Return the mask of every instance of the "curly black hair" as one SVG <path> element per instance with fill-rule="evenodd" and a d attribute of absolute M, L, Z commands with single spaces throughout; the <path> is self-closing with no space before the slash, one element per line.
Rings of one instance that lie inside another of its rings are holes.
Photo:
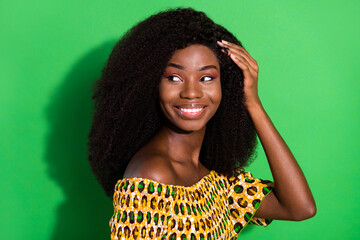
<path fill-rule="evenodd" d="M 193 44 L 201 44 L 206 46 L 214 52 L 218 59 L 220 67 L 222 98 L 219 108 L 211 120 L 207 123 L 205 135 L 200 154 L 200 162 L 208 168 L 229 176 L 235 167 L 242 167 L 248 164 L 254 153 L 256 146 L 256 133 L 250 117 L 244 104 L 243 81 L 243 74 L 241 70 L 221 49 L 217 44 L 217 40 L 226 40 L 242 46 L 239 40 L 223 27 L 215 23 L 202 12 L 189 8 L 177 8 L 155 14 L 139 23 L 127 32 L 114 47 L 104 68 L 100 79 L 94 84 L 93 94 L 94 108 L 93 123 L 88 137 L 89 159 L 93 172 L 108 196 L 112 196 L 115 183 L 123 174 L 132 156 L 154 136 L 163 124 L 162 116 L 159 109 L 158 88 L 164 70 L 174 51 L 185 48 Z"/>

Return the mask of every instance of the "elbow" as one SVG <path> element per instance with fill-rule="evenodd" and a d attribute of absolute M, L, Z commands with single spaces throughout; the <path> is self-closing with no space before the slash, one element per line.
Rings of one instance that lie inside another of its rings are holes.
<path fill-rule="evenodd" d="M 307 217 L 303 220 L 314 217 L 316 215 L 317 209 L 315 204 L 314 202 L 310 208 L 309 208 L 307 212 Z"/>
<path fill-rule="evenodd" d="M 293 216 L 293 220 L 296 221 L 302 221 L 311 218 L 315 216 L 317 211 L 315 203 L 313 203 L 301 209 L 302 210 L 298 212 L 294 215 Z"/>

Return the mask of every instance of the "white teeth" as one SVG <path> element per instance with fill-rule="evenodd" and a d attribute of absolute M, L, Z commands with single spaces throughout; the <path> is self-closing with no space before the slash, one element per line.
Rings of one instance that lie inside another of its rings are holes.
<path fill-rule="evenodd" d="M 195 113 L 199 112 L 204 108 L 193 108 L 189 109 L 185 108 L 180 108 L 180 110 L 184 112 Z"/>

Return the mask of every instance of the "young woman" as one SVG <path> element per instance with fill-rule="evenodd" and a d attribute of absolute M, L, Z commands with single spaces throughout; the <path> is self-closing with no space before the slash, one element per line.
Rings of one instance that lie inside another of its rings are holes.
<path fill-rule="evenodd" d="M 114 214 L 110 221 L 112 239 L 236 239 L 238 234 L 247 224 L 268 225 L 272 219 L 303 220 L 314 216 L 316 211 L 314 199 L 299 165 L 267 115 L 258 96 L 258 66 L 256 62 L 233 35 L 221 26 L 216 24 L 203 13 L 190 9 L 175 9 L 156 14 L 136 25 L 115 46 L 103 71 L 102 77 L 97 83 L 93 96 L 96 110 L 89 138 L 89 159 L 94 173 L 108 195 L 113 196 Z M 273 177 L 273 182 L 257 179 L 241 169 L 249 162 L 256 146 L 256 132 L 265 151 Z"/>

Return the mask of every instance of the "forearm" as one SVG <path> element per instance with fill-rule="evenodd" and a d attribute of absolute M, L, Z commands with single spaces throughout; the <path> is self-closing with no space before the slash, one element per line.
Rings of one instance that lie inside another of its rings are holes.
<path fill-rule="evenodd" d="M 266 154 L 273 177 L 275 185 L 274 193 L 283 211 L 293 219 L 301 219 L 315 214 L 315 203 L 312 194 L 302 171 L 287 145 L 278 132 L 264 109 L 260 101 L 257 102 L 248 106 L 248 110 L 259 138 Z"/>
<path fill-rule="evenodd" d="M 275 188 L 274 192 L 269 194 L 262 202 L 259 208 L 255 214 L 258 217 L 265 217 L 275 219 L 302 220 L 310 217 L 314 215 L 316 210 L 315 203 L 305 177 L 291 152 L 272 123 L 262 106 L 261 102 L 258 95 L 258 76 L 259 68 L 257 63 L 243 47 L 237 45 L 223 40 L 218 42 L 219 46 L 224 48 L 223 50 L 243 72 L 244 80 L 244 95 L 247 107 L 260 140 L 266 153 L 275 184 Z"/>

